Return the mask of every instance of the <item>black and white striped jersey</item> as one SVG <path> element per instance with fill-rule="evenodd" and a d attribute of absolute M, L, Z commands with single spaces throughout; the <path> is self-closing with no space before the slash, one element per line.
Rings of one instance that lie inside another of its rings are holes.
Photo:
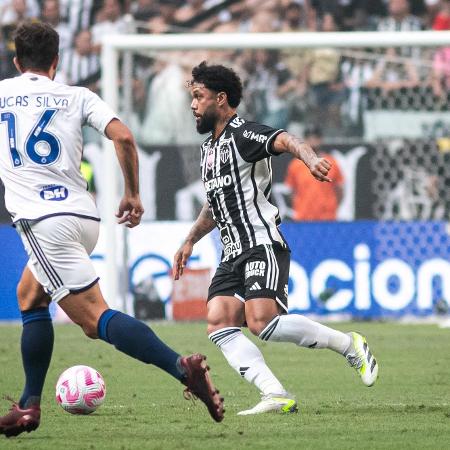
<path fill-rule="evenodd" d="M 272 150 L 273 139 L 284 130 L 278 129 L 245 120 L 234 114 L 218 138 L 214 141 L 211 135 L 201 146 L 201 174 L 211 212 L 219 230 L 223 246 L 222 261 L 232 260 L 246 250 L 260 244 L 272 244 L 277 242 L 286 248 L 286 244 L 278 228 L 280 221 L 278 210 L 270 201 L 272 177 L 271 157 L 279 154 Z"/>
<path fill-rule="evenodd" d="M 97 2 L 94 0 L 60 0 L 59 3 L 61 16 L 64 17 L 73 33 L 77 33 L 78 31 L 88 29 L 92 25 L 94 16 L 94 10 Z"/>

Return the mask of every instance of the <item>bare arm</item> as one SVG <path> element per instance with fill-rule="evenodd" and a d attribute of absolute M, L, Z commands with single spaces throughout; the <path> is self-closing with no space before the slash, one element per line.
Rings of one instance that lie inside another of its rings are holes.
<path fill-rule="evenodd" d="M 302 161 L 309 169 L 311 173 L 317 180 L 322 181 L 331 182 L 332 180 L 327 176 L 329 171 L 331 168 L 331 163 L 324 158 L 319 158 L 311 147 L 300 139 L 286 132 L 283 132 L 276 136 L 273 145 L 273 149 L 277 152 L 282 153 L 284 152 L 289 153 L 294 157 Z"/>
<path fill-rule="evenodd" d="M 207 202 L 206 201 L 198 217 L 186 238 L 174 257 L 173 266 L 173 276 L 176 281 L 182 276 L 184 268 L 193 250 L 193 246 L 203 237 L 212 231 L 216 225 Z"/>
<path fill-rule="evenodd" d="M 131 228 L 139 224 L 144 210 L 142 206 L 139 194 L 139 183 L 138 156 L 134 139 L 130 130 L 119 119 L 113 119 L 107 126 L 105 130 L 106 136 L 113 141 L 118 159 L 124 179 L 124 185 L 125 191 L 120 203 L 118 211 L 116 215 L 119 219 L 118 223 L 127 223 L 127 226 Z"/>
<path fill-rule="evenodd" d="M 216 225 L 209 207 L 209 205 L 206 201 L 198 217 L 185 240 L 185 242 L 189 242 L 193 245 L 199 241 L 203 237 L 214 229 Z"/>

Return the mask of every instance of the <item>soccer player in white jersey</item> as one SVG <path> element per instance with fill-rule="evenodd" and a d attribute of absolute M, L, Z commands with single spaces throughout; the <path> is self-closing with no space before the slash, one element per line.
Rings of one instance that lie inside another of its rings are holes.
<path fill-rule="evenodd" d="M 67 86 L 53 81 L 58 61 L 58 34 L 47 24 L 26 22 L 19 26 L 15 34 L 16 55 L 14 62 L 21 75 L 0 82 L 0 177 L 5 186 L 5 203 L 30 258 L 16 289 L 23 323 L 21 350 L 25 376 L 25 387 L 18 403 L 14 402 L 9 413 L 0 418 L 0 432 L 8 437 L 35 430 L 40 425 L 40 399 L 53 348 L 53 329 L 48 307 L 50 300 L 56 301 L 70 318 L 81 327 L 88 337 L 102 339 L 128 355 L 148 364 L 154 364 L 185 384 L 187 392 L 201 398 L 215 421 L 223 419 L 223 401 L 211 382 L 203 354 L 182 357 L 162 342 L 147 325 L 123 313 L 109 309 L 98 286 L 98 279 L 89 256 L 97 241 L 100 220 L 95 203 L 80 172 L 82 152 L 82 125 L 89 125 L 113 141 L 124 179 L 124 193 L 118 208 L 118 222 L 132 228 L 140 223 L 143 209 L 139 195 L 137 152 L 132 134 L 109 107 L 95 94 L 84 88 Z"/>
<path fill-rule="evenodd" d="M 242 83 L 234 71 L 221 65 L 209 66 L 204 62 L 192 70 L 191 92 L 193 99 L 191 105 L 199 134 L 212 132 L 201 147 L 201 176 L 205 187 L 207 200 L 198 218 L 174 258 L 173 272 L 175 280 L 180 277 L 196 242 L 217 227 L 223 244 L 222 260 L 212 280 L 209 290 L 207 307 L 208 337 L 220 348 L 230 365 L 243 377 L 258 388 L 262 394 L 262 400 L 255 407 L 238 413 L 244 416 L 272 411 L 293 412 L 298 411 L 296 399 L 287 392 L 266 364 L 260 350 L 240 330 L 245 323 L 251 332 L 265 341 L 286 342 L 309 348 L 328 348 L 343 355 L 357 371 L 365 385 L 372 386 L 377 379 L 378 365 L 363 336 L 353 332 L 347 334 L 330 328 L 298 314 L 288 314 L 287 304 L 290 251 L 279 229 L 280 221 L 277 208 L 270 202 L 271 180 L 271 157 L 286 152 L 303 162 L 319 182 L 330 182 L 328 175 L 331 165 L 326 159 L 318 157 L 310 146 L 281 129 L 276 129 L 240 118 L 235 111 L 242 97 Z"/>

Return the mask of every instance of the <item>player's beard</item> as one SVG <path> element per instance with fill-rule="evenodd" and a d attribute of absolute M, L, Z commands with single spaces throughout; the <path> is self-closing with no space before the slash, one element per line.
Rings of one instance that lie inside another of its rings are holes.
<path fill-rule="evenodd" d="M 217 115 L 215 111 L 211 108 L 207 109 L 206 109 L 202 116 L 200 118 L 196 125 L 196 128 L 199 134 L 205 134 L 213 131 L 215 127 L 217 120 Z"/>

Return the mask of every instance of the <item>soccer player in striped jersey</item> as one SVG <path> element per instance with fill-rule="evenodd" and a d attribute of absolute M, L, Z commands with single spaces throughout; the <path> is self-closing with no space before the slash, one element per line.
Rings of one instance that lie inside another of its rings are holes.
<path fill-rule="evenodd" d="M 99 97 L 87 89 L 53 82 L 58 61 L 58 34 L 49 24 L 25 22 L 16 31 L 15 43 L 16 53 L 15 64 L 21 76 L 0 81 L 0 177 L 5 186 L 5 203 L 30 258 L 16 290 L 23 323 L 21 350 L 25 376 L 25 386 L 19 402 L 13 404 L 9 413 L 0 418 L 0 433 L 9 437 L 34 430 L 40 425 L 40 399 L 53 348 L 53 328 L 48 306 L 51 300 L 56 301 L 69 317 L 80 326 L 88 337 L 101 339 L 128 355 L 145 363 L 157 366 L 187 386 L 187 395 L 194 394 L 204 402 L 215 421 L 223 419 L 223 401 L 211 382 L 203 355 L 197 354 L 183 358 L 161 341 L 148 326 L 132 317 L 109 308 L 101 293 L 95 271 L 89 256 L 97 242 L 100 220 L 95 203 L 80 172 L 82 153 L 82 125 L 87 124 L 113 141 L 124 179 L 124 193 L 118 208 L 118 222 L 132 228 L 140 223 L 143 210 L 139 194 L 138 159 L 134 139 L 129 130 Z"/>
<path fill-rule="evenodd" d="M 297 412 L 297 401 L 285 389 L 266 364 L 260 350 L 240 330 L 246 324 L 251 332 L 264 341 L 291 342 L 304 347 L 317 349 L 328 348 L 343 355 L 358 372 L 365 385 L 372 386 L 377 379 L 378 365 L 369 349 L 365 338 L 357 333 L 345 333 L 332 329 L 298 314 L 288 314 L 288 285 L 290 250 L 279 229 L 280 221 L 277 208 L 271 203 L 271 158 L 286 152 L 302 161 L 319 182 L 330 182 L 328 175 L 331 165 L 326 159 L 318 157 L 310 146 L 283 130 L 248 121 L 238 116 L 236 111 L 242 96 L 242 83 L 233 70 L 220 65 L 208 65 L 204 62 L 192 70 L 192 79 L 189 84 L 192 97 L 191 107 L 199 133 L 211 133 L 201 147 L 200 158 L 201 176 L 206 192 L 207 201 L 192 228 L 174 258 L 173 268 L 175 280 L 180 278 L 196 243 L 217 226 L 223 246 L 222 260 L 212 280 L 208 293 L 207 314 L 209 338 L 220 348 L 230 365 L 243 377 L 258 388 L 262 394 L 261 402 L 251 409 L 240 411 L 240 415 L 256 414 L 272 411 Z"/>

